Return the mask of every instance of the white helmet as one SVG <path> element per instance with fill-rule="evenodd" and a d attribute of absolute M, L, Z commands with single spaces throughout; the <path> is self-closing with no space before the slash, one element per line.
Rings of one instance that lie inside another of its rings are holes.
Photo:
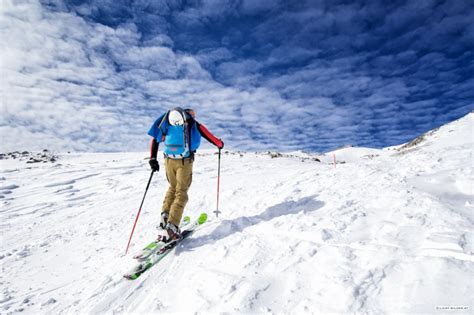
<path fill-rule="evenodd" d="M 168 116 L 168 120 L 171 126 L 180 126 L 184 124 L 184 120 L 183 116 L 180 112 L 176 110 L 171 110 Z"/>

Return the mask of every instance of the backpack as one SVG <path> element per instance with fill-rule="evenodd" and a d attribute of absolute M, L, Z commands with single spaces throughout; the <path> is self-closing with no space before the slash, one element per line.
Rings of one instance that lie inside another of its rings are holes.
<path fill-rule="evenodd" d="M 175 159 L 181 159 L 186 158 L 191 156 L 189 127 L 187 121 L 188 115 L 182 108 L 176 108 L 172 110 L 174 110 L 179 112 L 182 116 L 184 121 L 183 125 L 172 125 L 168 123 L 164 143 L 165 147 L 164 149 L 164 153 L 168 158 Z M 168 120 L 169 111 L 165 118 Z"/>

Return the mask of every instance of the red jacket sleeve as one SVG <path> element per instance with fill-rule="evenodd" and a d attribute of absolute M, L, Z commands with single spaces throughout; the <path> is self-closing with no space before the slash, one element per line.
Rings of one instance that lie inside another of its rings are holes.
<path fill-rule="evenodd" d="M 198 129 L 201 135 L 202 136 L 208 141 L 216 146 L 221 149 L 223 146 L 224 145 L 221 139 L 219 139 L 212 134 L 205 126 L 197 122 L 196 122 Z"/>
<path fill-rule="evenodd" d="M 156 140 L 155 138 L 152 138 L 150 145 L 150 158 L 154 158 L 155 159 L 157 158 L 157 154 L 159 146 L 159 144 Z"/>

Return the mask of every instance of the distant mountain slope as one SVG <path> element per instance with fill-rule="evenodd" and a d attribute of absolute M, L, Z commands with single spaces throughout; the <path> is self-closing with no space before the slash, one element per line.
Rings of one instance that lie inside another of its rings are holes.
<path fill-rule="evenodd" d="M 439 128 L 434 129 L 420 136 L 405 144 L 395 147 L 399 151 L 403 153 L 412 149 L 417 149 L 421 147 L 433 146 L 432 150 L 445 149 L 448 147 L 459 145 L 463 145 L 467 143 L 472 143 L 474 138 L 474 111 L 457 120 L 447 124 Z"/>

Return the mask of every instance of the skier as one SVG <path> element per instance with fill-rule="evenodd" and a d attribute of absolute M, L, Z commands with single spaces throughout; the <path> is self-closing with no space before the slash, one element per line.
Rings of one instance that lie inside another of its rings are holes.
<path fill-rule="evenodd" d="M 164 160 L 166 175 L 169 185 L 162 207 L 160 227 L 167 231 L 170 240 L 178 240 L 181 236 L 179 226 L 185 206 L 188 200 L 188 190 L 192 181 L 192 172 L 195 152 L 199 148 L 201 140 L 201 136 L 221 150 L 224 146 L 223 141 L 215 136 L 202 124 L 195 120 L 195 112 L 191 109 L 184 109 L 177 107 L 161 115 L 153 124 L 148 133 L 152 137 L 151 144 L 151 153 L 149 162 L 150 166 L 153 171 L 159 171 L 159 164 L 157 160 L 158 147 L 160 142 L 164 142 Z"/>

